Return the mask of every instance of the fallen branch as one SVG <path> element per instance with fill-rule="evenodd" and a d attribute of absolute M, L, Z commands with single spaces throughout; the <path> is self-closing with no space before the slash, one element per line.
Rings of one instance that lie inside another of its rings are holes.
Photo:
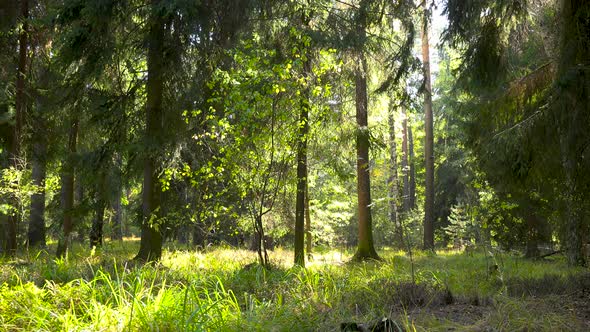
<path fill-rule="evenodd" d="M 533 259 L 543 259 L 543 258 L 551 256 L 562 252 L 562 250 L 559 250 L 555 251 L 545 254 L 534 257 Z"/>

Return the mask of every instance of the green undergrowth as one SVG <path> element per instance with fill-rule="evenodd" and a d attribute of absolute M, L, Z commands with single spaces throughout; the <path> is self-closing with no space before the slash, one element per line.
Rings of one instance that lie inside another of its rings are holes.
<path fill-rule="evenodd" d="M 326 251 L 315 256 L 306 269 L 292 267 L 292 252 L 280 249 L 271 253 L 272 268 L 266 270 L 255 264 L 256 255 L 250 251 L 222 248 L 199 252 L 170 247 L 159 264 L 152 266 L 136 266 L 129 262 L 137 248 L 137 242 L 107 242 L 102 250 L 92 251 L 77 247 L 65 260 L 56 260 L 47 252 L 28 253 L 12 259 L 3 259 L 0 264 L 0 331 L 338 331 L 342 322 L 366 322 L 389 316 L 407 331 L 454 330 L 584 330 L 584 322 L 575 313 L 575 303 L 563 303 L 565 294 L 590 289 L 590 280 L 585 269 L 568 267 L 562 259 L 556 258 L 549 261 L 530 261 L 508 255 L 481 251 L 470 255 L 456 252 L 440 252 L 436 255 L 418 252 L 413 254 L 413 263 L 403 252 L 381 251 L 384 262 L 347 263 L 353 253 L 345 251 Z M 555 310 L 558 305 L 564 310 Z"/>

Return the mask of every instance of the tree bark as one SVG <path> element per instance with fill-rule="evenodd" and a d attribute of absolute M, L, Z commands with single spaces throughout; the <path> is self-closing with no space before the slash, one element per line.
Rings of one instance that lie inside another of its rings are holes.
<path fill-rule="evenodd" d="M 424 98 L 425 120 L 425 178 L 425 198 L 424 237 L 424 241 L 423 245 L 425 250 L 434 250 L 434 156 L 433 147 L 434 143 L 433 138 L 433 121 L 430 66 L 429 53 L 428 26 L 429 14 L 427 7 L 427 1 L 423 1 L 422 6 L 424 17 L 422 33 L 422 52 L 424 81 Z"/>
<path fill-rule="evenodd" d="M 119 195 L 114 198 L 114 201 L 112 207 L 114 212 L 112 226 L 112 240 L 119 240 L 119 241 L 123 240 L 123 212 L 121 200 L 121 196 Z M 122 191 L 118 191 L 119 194 L 122 194 Z"/>
<path fill-rule="evenodd" d="M 356 112 L 357 130 L 356 139 L 357 161 L 357 185 L 358 207 L 358 234 L 359 238 L 357 251 L 354 257 L 355 260 L 375 259 L 379 259 L 374 247 L 372 231 L 371 199 L 370 188 L 369 134 L 368 123 L 368 112 L 367 79 L 366 75 L 367 71 L 367 66 L 364 54 L 360 53 L 355 75 L 356 91 Z"/>
<path fill-rule="evenodd" d="M 294 264 L 305 267 L 304 239 L 305 235 L 305 197 L 307 190 L 307 148 L 309 129 L 310 91 L 309 91 L 311 71 L 311 60 L 309 57 L 304 61 L 303 68 L 303 73 L 305 80 L 305 85 L 300 102 L 300 113 L 298 127 L 298 140 L 297 163 L 297 182 L 296 205 L 295 237 L 294 254 Z"/>
<path fill-rule="evenodd" d="M 20 16 L 23 21 L 22 27 L 19 36 L 19 44 L 18 67 L 16 82 L 15 101 L 15 124 L 13 128 L 14 131 L 10 148 L 9 158 L 15 170 L 21 170 L 24 166 L 21 161 L 21 139 L 23 124 L 24 114 L 26 110 L 26 100 L 25 87 L 29 29 L 28 20 L 29 9 L 28 6 L 28 0 L 21 0 Z M 13 197 L 11 206 L 15 209 L 10 215 L 8 219 L 7 236 L 7 253 L 11 255 L 15 254 L 17 249 L 17 242 L 18 224 L 21 218 L 20 211 L 20 203 L 17 197 Z"/>
<path fill-rule="evenodd" d="M 89 236 L 90 248 L 103 246 L 103 239 L 104 217 L 108 194 L 107 193 L 107 173 L 106 175 L 107 170 L 100 169 L 95 176 L 95 182 L 94 203 L 93 205 L 94 209 L 94 215 Z"/>
<path fill-rule="evenodd" d="M 256 248 L 260 263 L 262 267 L 268 268 L 270 263 L 267 250 L 267 245 L 266 238 L 262 221 L 262 215 L 258 214 L 255 218 L 255 234 Z"/>
<path fill-rule="evenodd" d="M 36 192 L 31 195 L 29 227 L 28 232 L 28 246 L 33 247 L 37 246 L 46 247 L 46 234 L 44 214 L 45 212 L 45 183 L 46 177 L 48 133 L 46 111 L 50 107 L 48 99 L 46 95 L 42 90 L 50 90 L 50 73 L 49 64 L 43 63 L 40 68 L 38 80 L 38 88 L 35 94 L 35 109 L 31 112 L 32 122 L 32 139 L 33 143 L 32 152 L 32 181 L 36 188 Z M 48 56 L 50 52 L 51 39 L 46 40 L 42 51 L 44 56 Z"/>
<path fill-rule="evenodd" d="M 7 34 L 16 24 L 16 19 L 18 16 L 18 1 L 0 1 L 0 33 Z M 8 236 L 9 214 L 0 214 L 0 253 L 6 252 L 8 248 L 7 238 Z M 14 131 L 11 125 L 6 121 L 0 121 L 0 140 L 4 140 L 6 148 L 12 146 L 12 136 Z M 8 168 L 10 163 L 10 151 L 4 150 L 0 155 L 0 172 L 4 169 Z M 13 39 L 0 38 L 0 46 L 4 50 L 10 51 L 15 49 L 19 46 L 11 40 Z M 9 118 L 9 100 L 4 100 L 0 105 L 0 117 L 5 118 Z M 0 198 L 0 204 L 5 204 L 9 205 L 12 203 L 9 197 L 4 196 Z M 0 82 L 0 89 L 5 89 L 9 82 Z"/>
<path fill-rule="evenodd" d="M 192 245 L 196 248 L 204 248 L 205 242 L 205 232 L 204 232 L 202 227 L 201 226 L 202 224 L 199 217 L 197 217 L 197 221 L 195 225 L 192 225 Z"/>
<path fill-rule="evenodd" d="M 114 158 L 115 163 L 114 168 L 115 175 L 114 184 L 114 195 L 112 198 L 112 206 L 114 213 L 112 224 L 112 240 L 123 240 L 123 212 L 121 199 L 123 194 L 122 163 L 122 159 L 120 154 L 117 152 Z"/>
<path fill-rule="evenodd" d="M 71 239 L 70 239 L 73 226 L 72 216 L 74 204 L 74 185 L 75 165 L 74 167 L 79 123 L 76 117 L 71 124 L 68 137 L 68 156 L 64 162 L 61 176 L 62 188 L 61 187 L 62 195 L 63 225 L 61 238 L 59 239 L 56 254 L 59 259 L 65 257 L 70 245 Z"/>
<path fill-rule="evenodd" d="M 162 233 L 158 224 L 161 195 L 161 190 L 157 174 L 157 151 L 161 144 L 161 137 L 163 129 L 163 118 L 162 114 L 164 51 L 163 41 L 164 37 L 164 21 L 160 7 L 161 0 L 151 0 L 151 17 L 149 21 L 148 53 L 147 60 L 148 67 L 146 117 L 146 128 L 145 137 L 146 153 L 144 161 L 144 171 L 142 200 L 143 202 L 140 250 L 134 259 L 145 262 L 157 261 L 161 258 L 162 248 Z"/>
<path fill-rule="evenodd" d="M 416 183 L 415 162 L 414 147 L 414 143 L 412 129 L 411 124 L 408 124 L 408 139 L 409 161 L 409 205 L 410 209 L 414 209 L 416 206 Z"/>
<path fill-rule="evenodd" d="M 558 80 L 557 105 L 554 111 L 558 120 L 558 129 L 560 138 L 561 160 L 564 177 L 565 190 L 563 196 L 566 209 L 565 218 L 565 241 L 566 253 L 569 263 L 573 265 L 583 265 L 587 263 L 583 250 L 583 240 L 587 235 L 587 225 L 583 225 L 587 218 L 587 213 L 584 209 L 587 192 L 584 185 L 580 185 L 580 176 L 586 172 L 583 152 L 587 147 L 585 141 L 580 137 L 585 137 L 587 128 L 583 123 L 587 123 L 587 115 L 590 111 L 590 93 L 587 70 L 590 65 L 590 41 L 588 37 L 588 23 L 587 19 L 590 14 L 590 10 L 586 0 L 561 0 L 561 39 L 558 69 Z"/>
<path fill-rule="evenodd" d="M 44 217 L 45 207 L 45 186 L 46 172 L 47 148 L 45 138 L 45 133 L 37 128 L 33 134 L 35 138 L 33 145 L 32 168 L 32 179 L 33 183 L 37 188 L 35 193 L 31 195 L 30 212 L 30 217 L 28 235 L 28 243 L 30 247 L 40 246 L 44 247 L 46 243 L 45 221 Z M 37 119 L 39 122 L 44 120 Z"/>
<path fill-rule="evenodd" d="M 74 206 L 81 207 L 86 205 L 84 201 L 85 199 L 85 188 L 82 181 L 83 176 L 81 173 L 77 173 L 74 180 Z M 87 235 L 86 229 L 81 229 L 85 226 L 81 224 L 77 224 L 78 230 L 77 235 L 77 239 L 76 239 L 79 243 L 83 243 Z M 78 136 L 78 140 L 80 140 L 80 133 Z"/>
<path fill-rule="evenodd" d="M 402 106 L 403 110 L 403 114 L 402 129 L 403 133 L 402 148 L 402 162 L 401 160 L 403 182 L 402 195 L 403 200 L 402 203 L 402 212 L 407 213 L 410 209 L 410 200 L 409 175 L 410 173 L 408 159 L 409 161 L 408 150 L 408 128 L 407 111 L 405 106 Z"/>
<path fill-rule="evenodd" d="M 390 154 L 388 186 L 389 217 L 389 219 L 395 230 L 395 241 L 401 248 L 403 245 L 403 238 L 400 220 L 398 219 L 397 203 L 399 191 L 398 186 L 397 157 L 397 147 L 395 133 L 395 123 L 393 106 L 390 107 L 388 114 L 389 138 L 389 149 Z"/>
<path fill-rule="evenodd" d="M 306 244 L 306 251 L 308 260 L 311 260 L 313 256 L 312 255 L 312 241 L 311 226 L 311 222 L 309 204 L 309 185 L 306 186 L 305 203 L 305 222 Z"/>

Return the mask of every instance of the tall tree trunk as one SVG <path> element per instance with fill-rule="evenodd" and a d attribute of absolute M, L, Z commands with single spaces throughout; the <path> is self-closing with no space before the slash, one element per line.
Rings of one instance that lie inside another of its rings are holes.
<path fill-rule="evenodd" d="M 397 147 L 395 133 L 395 122 L 393 105 L 391 105 L 388 114 L 389 138 L 389 149 L 390 154 L 388 186 L 389 217 L 389 220 L 394 227 L 395 231 L 395 241 L 401 248 L 403 245 L 403 235 L 400 221 L 398 217 L 397 205 L 398 195 L 399 194 L 398 185 L 397 158 Z"/>
<path fill-rule="evenodd" d="M 416 206 L 416 179 L 415 164 L 414 145 L 413 134 L 411 124 L 408 124 L 408 139 L 409 161 L 409 203 L 410 209 L 414 209 Z"/>
<path fill-rule="evenodd" d="M 19 36 L 19 44 L 18 67 L 16 82 L 15 101 L 15 122 L 12 143 L 10 147 L 10 161 L 15 170 L 21 170 L 23 167 L 20 156 L 21 152 L 21 139 L 23 124 L 24 114 L 26 110 L 26 100 L 25 87 L 28 44 L 28 36 L 29 32 L 28 17 L 29 11 L 28 4 L 28 0 L 21 0 L 20 16 L 23 21 L 22 27 Z M 20 211 L 20 202 L 15 196 L 11 202 L 14 210 L 8 218 L 7 241 L 7 252 L 11 255 L 15 253 L 17 249 L 17 243 L 18 223 L 21 218 Z"/>
<path fill-rule="evenodd" d="M 369 132 L 368 125 L 368 107 L 367 84 L 367 66 L 364 54 L 360 53 L 355 75 L 356 91 L 356 112 L 357 130 L 356 139 L 357 161 L 357 185 L 358 207 L 358 235 L 359 235 L 357 252 L 354 257 L 355 260 L 374 259 L 379 259 L 374 247 L 372 231 L 371 199 L 370 190 Z"/>
<path fill-rule="evenodd" d="M 156 261 L 161 258 L 162 248 L 162 234 L 158 224 L 161 195 L 161 190 L 157 175 L 157 151 L 161 144 L 163 132 L 163 119 L 162 112 L 164 52 L 163 48 L 164 30 L 164 22 L 162 10 L 160 6 L 162 0 L 151 0 L 151 17 L 149 21 L 149 31 L 147 63 L 148 67 L 146 115 L 146 130 L 145 135 L 146 153 L 144 163 L 144 173 L 142 198 L 143 202 L 143 217 L 141 231 L 140 250 L 134 259 L 145 262 Z"/>
<path fill-rule="evenodd" d="M 39 88 L 36 92 L 36 101 L 35 108 L 31 115 L 32 119 L 32 139 L 33 143 L 32 152 L 32 182 L 36 187 L 36 191 L 31 195 L 29 227 L 28 232 L 28 245 L 31 247 L 39 246 L 44 247 L 46 244 L 46 234 L 44 214 L 45 210 L 45 188 L 47 157 L 48 132 L 47 123 L 46 110 L 50 107 L 47 96 L 42 90 L 50 90 L 50 85 L 49 77 L 50 73 L 49 64 L 42 63 L 38 79 L 38 84 Z M 50 51 L 50 47 L 51 43 L 49 38 L 45 43 L 43 50 L 43 56 L 47 56 Z"/>
<path fill-rule="evenodd" d="M 426 250 L 434 250 L 434 158 L 433 147 L 434 143 L 433 138 L 433 121 L 430 68 L 428 30 L 429 12 L 427 8 L 427 0 L 422 3 L 423 12 L 422 47 L 423 70 L 424 76 L 424 99 L 425 121 L 425 197 L 424 237 L 424 241 L 423 245 Z"/>
<path fill-rule="evenodd" d="M 0 1 L 0 34 L 8 35 L 10 31 L 16 24 L 16 19 L 18 15 L 17 1 Z M 8 235 L 9 215 L 0 213 L 0 253 L 6 252 L 8 248 L 7 237 Z M 4 140 L 5 146 L 10 147 L 12 143 L 13 128 L 6 121 L 0 121 L 0 139 Z M 9 167 L 10 151 L 4 150 L 0 155 L 0 175 L 2 170 Z M 4 50 L 15 50 L 17 46 L 11 38 L 0 38 L 0 47 Z M 0 103 L 0 117 L 7 119 L 9 116 L 9 104 L 7 99 Z M 12 203 L 9 197 L 4 196 L 0 196 L 0 204 L 5 204 L 9 205 Z M 0 82 L 0 89 L 4 90 L 9 82 Z"/>
<path fill-rule="evenodd" d="M 65 257 L 70 245 L 73 226 L 72 216 L 74 204 L 74 192 L 75 158 L 78 132 L 78 120 L 76 117 L 71 124 L 68 137 L 68 156 L 63 165 L 61 178 L 62 186 L 61 190 L 62 194 L 63 227 L 61 237 L 58 242 L 56 255 L 59 259 Z"/>
<path fill-rule="evenodd" d="M 554 111 L 558 119 L 558 128 L 560 139 L 561 159 L 565 183 L 564 197 L 566 209 L 565 218 L 565 246 L 569 263 L 573 265 L 583 265 L 587 262 L 583 252 L 583 240 L 587 235 L 587 227 L 584 223 L 587 213 L 584 209 L 587 192 L 580 183 L 580 175 L 587 171 L 580 166 L 587 163 L 583 160 L 587 143 L 581 138 L 586 136 L 587 126 L 582 125 L 587 122 L 590 111 L 590 87 L 587 69 L 590 65 L 590 39 L 588 35 L 588 18 L 590 14 L 590 7 L 586 0 L 561 0 L 561 42 L 559 54 L 557 104 Z"/>
<path fill-rule="evenodd" d="M 303 73 L 305 80 L 305 85 L 300 102 L 300 112 L 298 128 L 297 174 L 296 212 L 295 231 L 294 260 L 295 265 L 305 266 L 304 240 L 305 234 L 305 197 L 307 190 L 307 186 L 308 182 L 307 177 L 307 148 L 309 129 L 310 92 L 311 60 L 308 56 L 303 65 Z"/>
<path fill-rule="evenodd" d="M 311 260 L 313 256 L 312 255 L 312 241 L 311 226 L 311 222 L 309 204 L 309 185 L 306 186 L 305 203 L 305 222 L 306 244 L 306 251 L 308 260 Z"/>
<path fill-rule="evenodd" d="M 408 128 L 407 111 L 405 105 L 402 105 L 403 113 L 402 132 L 403 130 L 402 151 L 402 170 L 403 182 L 402 195 L 403 199 L 402 212 L 407 213 L 410 209 L 410 194 L 409 179 L 410 171 L 409 167 L 408 142 Z"/>

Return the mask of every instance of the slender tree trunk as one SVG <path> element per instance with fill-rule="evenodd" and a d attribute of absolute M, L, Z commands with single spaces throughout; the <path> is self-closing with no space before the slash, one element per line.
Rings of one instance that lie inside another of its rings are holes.
<path fill-rule="evenodd" d="M 122 226 L 123 234 L 124 237 L 129 237 L 134 235 L 131 231 L 130 226 L 131 222 L 123 222 Z M 137 218 L 137 210 L 134 209 L 132 213 L 131 211 L 127 211 L 124 209 L 122 214 L 123 218 L 123 221 L 128 220 L 129 220 L 129 212 L 133 215 L 134 218 Z M 125 192 L 126 200 L 130 201 L 132 193 L 131 188 L 127 187 L 128 188 L 124 188 Z"/>
<path fill-rule="evenodd" d="M 61 237 L 59 240 L 57 248 L 56 255 L 59 259 L 65 257 L 70 245 L 73 226 L 72 216 L 74 204 L 74 180 L 75 170 L 74 161 L 76 150 L 78 131 L 78 120 L 77 118 L 72 121 L 68 137 L 68 156 L 64 162 L 61 176 L 62 188 L 62 196 L 63 228 Z"/>
<path fill-rule="evenodd" d="M 413 137 L 412 128 L 410 124 L 408 124 L 408 139 L 409 161 L 409 199 L 410 209 L 416 208 L 416 180 L 415 163 L 414 146 L 414 142 Z"/>
<path fill-rule="evenodd" d="M 389 219 L 395 230 L 395 242 L 401 247 L 403 247 L 403 235 L 397 209 L 397 203 L 399 191 L 398 186 L 397 159 L 397 147 L 395 133 L 395 127 L 394 110 L 392 106 L 390 106 L 388 117 L 389 133 L 389 148 L 390 156 L 388 186 L 389 215 Z"/>
<path fill-rule="evenodd" d="M 262 215 L 258 214 L 255 218 L 255 233 L 256 247 L 259 258 L 260 263 L 262 267 L 269 268 L 269 260 L 266 243 L 266 238 L 262 221 Z"/>
<path fill-rule="evenodd" d="M 16 82 L 15 103 L 15 121 L 13 138 L 10 150 L 10 158 L 12 166 L 17 170 L 21 170 L 24 166 L 21 160 L 21 142 L 24 114 L 26 110 L 26 99 L 25 88 L 27 59 L 28 41 L 28 17 L 29 11 L 28 4 L 28 0 L 21 0 L 20 15 L 23 21 L 23 24 L 19 36 L 19 44 L 18 67 Z M 12 201 L 12 205 L 14 210 L 8 218 L 7 241 L 7 252 L 11 255 L 15 254 L 17 249 L 17 243 L 18 223 L 21 218 L 20 211 L 20 201 L 15 197 Z"/>
<path fill-rule="evenodd" d="M 107 175 L 108 170 L 104 169 L 100 169 L 95 176 L 96 184 L 95 182 L 94 202 L 93 206 L 94 208 L 94 217 L 89 235 L 90 248 L 103 246 L 103 235 L 104 217 L 107 201 Z"/>
<path fill-rule="evenodd" d="M 83 174 L 79 173 L 75 175 L 74 184 L 74 206 L 81 207 L 85 206 L 84 187 L 82 181 Z M 83 243 L 88 232 L 84 229 L 81 228 L 85 226 L 81 224 L 77 224 L 78 229 L 77 236 L 77 240 L 79 243 Z M 80 140 L 80 133 L 78 136 L 78 140 Z"/>
<path fill-rule="evenodd" d="M 201 223 L 199 220 L 201 218 L 198 218 L 197 223 L 196 225 L 193 225 L 192 232 L 193 237 L 192 238 L 192 245 L 197 248 L 201 247 L 202 248 L 204 247 L 205 241 L 205 235 L 201 226 L 200 227 Z"/>
<path fill-rule="evenodd" d="M 410 195 L 409 178 L 410 172 L 408 160 L 409 160 L 408 151 L 408 127 L 407 112 L 406 107 L 402 105 L 404 118 L 402 124 L 403 135 L 402 146 L 402 165 L 403 187 L 402 191 L 403 201 L 403 212 L 406 213 L 410 210 Z"/>
<path fill-rule="evenodd" d="M 146 117 L 146 123 L 145 142 L 147 149 L 144 162 L 143 196 L 143 216 L 141 232 L 140 250 L 134 259 L 145 262 L 157 261 L 161 258 L 162 248 L 162 234 L 158 224 L 161 190 L 157 175 L 157 151 L 161 144 L 161 138 L 163 134 L 162 113 L 164 52 L 163 48 L 164 30 L 164 22 L 160 6 L 161 0 L 151 0 L 152 13 L 149 23 L 148 55 L 147 59 L 148 67 Z"/>
<path fill-rule="evenodd" d="M 50 105 L 46 96 L 41 90 L 50 90 L 49 74 L 50 75 L 49 65 L 44 63 L 41 68 L 38 79 L 38 83 L 39 89 L 36 93 L 36 103 L 35 108 L 31 115 L 33 129 L 31 134 L 33 143 L 32 164 L 32 181 L 37 189 L 31 196 L 29 228 L 28 231 L 28 245 L 31 247 L 39 246 L 44 247 L 46 244 L 46 234 L 44 214 L 45 210 L 45 185 L 46 175 L 48 135 L 45 112 Z M 50 39 L 45 42 L 44 51 L 44 57 L 50 53 Z"/>
<path fill-rule="evenodd" d="M 311 70 L 311 59 L 308 57 L 304 63 L 303 68 L 303 74 L 306 80 L 304 89 L 300 103 L 300 112 L 298 130 L 297 172 L 296 214 L 295 231 L 294 261 L 295 265 L 305 266 L 304 240 L 305 230 L 305 195 L 307 191 L 307 148 L 309 129 L 309 118 L 310 103 L 309 99 L 310 95 L 309 89 Z"/>
<path fill-rule="evenodd" d="M 121 155 L 117 153 L 115 156 L 115 165 L 114 170 L 115 174 L 114 185 L 115 186 L 114 195 L 112 198 L 112 206 L 114 213 L 112 221 L 112 240 L 123 240 L 123 212 L 121 199 L 123 194 L 122 171 L 121 172 L 122 164 L 122 160 Z"/>
<path fill-rule="evenodd" d="M 434 143 L 433 138 L 433 117 L 432 106 L 431 83 L 429 51 L 428 28 L 429 13 L 427 7 L 427 1 L 423 1 L 422 5 L 424 16 L 422 35 L 422 48 L 423 70 L 425 83 L 424 88 L 425 129 L 425 168 L 426 172 L 425 177 L 425 201 L 424 238 L 424 249 L 429 250 L 434 250 L 434 158 L 433 147 Z"/>
<path fill-rule="evenodd" d="M 312 253 L 312 241 L 311 226 L 311 222 L 309 204 L 309 186 L 306 186 L 305 203 L 305 222 L 306 244 L 306 251 L 308 260 L 311 260 L 313 258 Z"/>
<path fill-rule="evenodd" d="M 357 161 L 357 184 L 358 206 L 358 230 L 359 238 L 357 251 L 354 257 L 355 260 L 374 259 L 379 259 L 374 247 L 372 231 L 371 199 L 370 190 L 370 172 L 369 149 L 368 108 L 367 83 L 367 66 L 364 54 L 359 53 L 359 62 L 356 69 L 355 79 L 356 87 L 356 112 L 357 130 L 356 139 Z"/>
<path fill-rule="evenodd" d="M 114 212 L 112 228 L 113 233 L 112 234 L 112 239 L 115 240 L 119 240 L 119 241 L 123 240 L 123 211 L 122 206 L 121 197 L 120 195 L 115 198 L 112 207 Z M 121 190 L 118 194 L 122 194 Z"/>
<path fill-rule="evenodd" d="M 45 187 L 46 171 L 47 149 L 45 138 L 45 133 L 37 128 L 33 134 L 36 138 L 33 144 L 32 169 L 32 179 L 33 183 L 37 188 L 36 192 L 31 196 L 30 211 L 30 217 L 28 235 L 28 243 L 30 247 L 40 246 L 44 247 L 46 245 L 45 222 L 44 216 L 45 208 Z M 43 121 L 40 118 L 36 121 Z M 40 136 L 35 134 L 40 132 Z"/>

